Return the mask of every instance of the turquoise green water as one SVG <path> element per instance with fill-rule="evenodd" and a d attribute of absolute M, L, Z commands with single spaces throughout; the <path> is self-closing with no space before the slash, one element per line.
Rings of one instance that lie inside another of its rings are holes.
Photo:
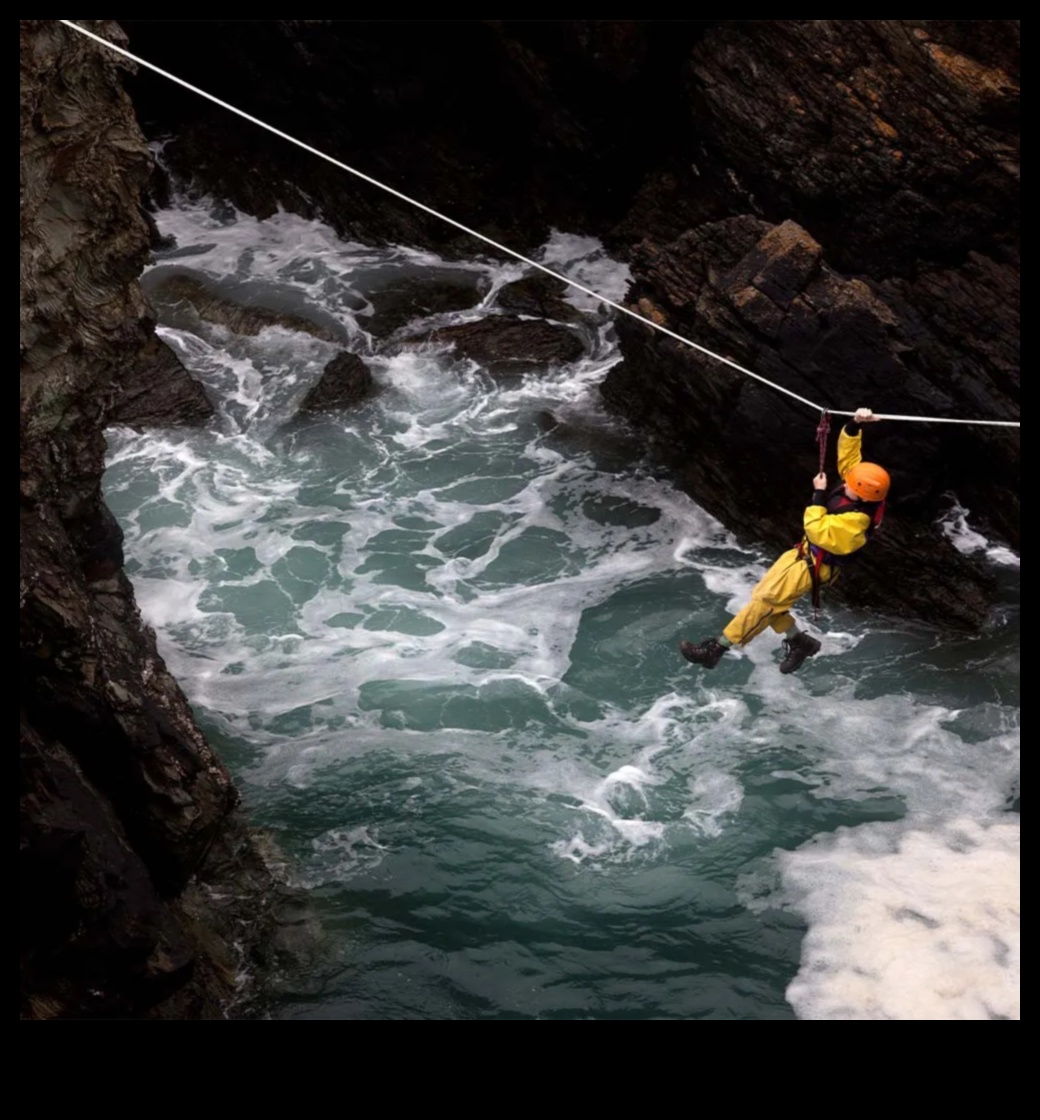
<path fill-rule="evenodd" d="M 255 820 L 272 828 L 321 917 L 327 944 L 305 969 L 283 979 L 264 1012 L 271 1018 L 570 1019 L 1018 1018 L 1019 582 L 1017 560 L 972 534 L 970 512 L 952 509 L 947 529 L 964 547 L 986 550 L 1003 586 L 986 632 L 959 640 L 830 604 L 817 623 L 824 649 L 797 677 L 780 677 L 772 635 L 703 674 L 677 656 L 676 642 L 717 630 L 770 558 L 739 547 L 722 527 L 629 452 L 600 410 L 595 386 L 617 357 L 608 322 L 589 327 L 589 352 L 577 363 L 502 384 L 450 352 L 373 343 L 365 331 L 366 292 L 390 276 L 439 267 L 427 255 L 343 245 L 324 227 L 282 214 L 264 223 L 188 203 L 159 216 L 179 246 L 145 281 L 172 267 L 336 321 L 372 367 L 382 392 L 356 411 L 295 421 L 295 407 L 336 347 L 277 328 L 248 339 L 197 321 L 186 307 L 158 306 L 166 338 L 207 385 L 220 413 L 202 432 L 112 432 L 105 494 L 127 533 L 128 568 L 164 656 L 239 782 Z M 544 259 L 614 299 L 624 294 L 625 272 L 589 241 L 555 235 Z M 463 265 L 492 289 L 521 270 L 475 260 Z M 547 429 L 546 412 L 565 422 L 578 439 Z"/>

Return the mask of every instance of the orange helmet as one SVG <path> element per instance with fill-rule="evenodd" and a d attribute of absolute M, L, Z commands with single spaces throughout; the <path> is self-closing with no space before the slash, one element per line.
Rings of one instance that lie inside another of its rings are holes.
<path fill-rule="evenodd" d="M 865 501 L 876 502 L 884 500 L 890 487 L 890 477 L 887 471 L 876 463 L 860 462 L 849 470 L 844 479 L 844 483 L 861 499 Z"/>

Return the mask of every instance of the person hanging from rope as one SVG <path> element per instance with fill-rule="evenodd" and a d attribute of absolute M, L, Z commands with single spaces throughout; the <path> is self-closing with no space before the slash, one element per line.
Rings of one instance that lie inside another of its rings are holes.
<path fill-rule="evenodd" d="M 821 641 L 800 629 L 789 611 L 796 601 L 811 591 L 814 607 L 818 607 L 820 588 L 835 583 L 844 564 L 866 544 L 874 530 L 880 525 L 891 480 L 886 470 L 876 464 L 862 461 L 862 425 L 882 419 L 869 409 L 860 407 L 839 434 L 836 460 L 842 483 L 828 493 L 823 464 L 827 425 L 825 413 L 818 431 L 821 443 L 821 470 L 813 479 L 813 498 L 803 514 L 803 540 L 780 556 L 754 588 L 749 601 L 733 618 L 720 635 L 697 643 L 682 641 L 678 649 L 689 662 L 714 669 L 728 648 L 746 646 L 768 626 L 784 637 L 780 673 L 792 673 L 820 650 Z"/>

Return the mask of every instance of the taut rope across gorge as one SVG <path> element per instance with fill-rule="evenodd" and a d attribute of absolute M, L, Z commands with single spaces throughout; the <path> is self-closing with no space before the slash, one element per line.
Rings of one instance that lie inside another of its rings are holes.
<path fill-rule="evenodd" d="M 415 207 L 510 256 L 590 296 L 598 301 L 695 350 L 807 406 L 818 413 L 852 417 L 854 412 L 828 409 L 661 325 L 526 256 L 447 216 L 306 143 L 143 59 L 70 20 L 59 20 L 58 22 L 114 52 L 200 96 L 259 127 Z M 999 426 L 1020 428 L 1020 422 L 983 419 L 966 419 L 930 416 L 894 415 L 885 413 L 884 420 Z"/>

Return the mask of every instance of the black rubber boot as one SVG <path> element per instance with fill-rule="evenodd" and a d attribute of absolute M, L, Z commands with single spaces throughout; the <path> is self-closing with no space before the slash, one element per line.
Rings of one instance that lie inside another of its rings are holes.
<path fill-rule="evenodd" d="M 803 632 L 797 632 L 792 638 L 783 640 L 784 656 L 779 668 L 781 673 L 788 674 L 797 670 L 807 658 L 814 656 L 821 648 L 821 642 L 810 635 Z"/>
<path fill-rule="evenodd" d="M 726 648 L 713 637 L 696 644 L 683 640 L 678 647 L 684 658 L 693 663 L 701 665 L 707 668 L 714 668 L 724 655 Z"/>

